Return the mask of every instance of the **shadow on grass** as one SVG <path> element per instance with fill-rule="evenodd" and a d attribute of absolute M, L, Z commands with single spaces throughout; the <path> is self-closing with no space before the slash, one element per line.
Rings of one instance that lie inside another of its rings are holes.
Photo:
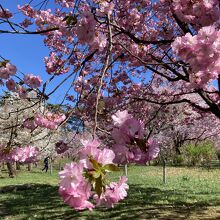
<path fill-rule="evenodd" d="M 184 191 L 163 190 L 156 188 L 148 188 L 150 187 L 143 188 L 137 185 L 130 185 L 129 194 L 127 198 L 117 205 L 113 209 L 109 209 L 100 207 L 93 212 L 85 211 L 81 212 L 77 212 L 65 205 L 58 195 L 58 187 L 44 184 L 24 184 L 26 185 L 1 187 L 0 208 L 0 215 L 2 219 L 7 218 L 19 220 L 34 219 L 40 220 L 43 219 L 64 219 L 68 220 L 73 219 L 121 219 L 133 220 L 140 219 L 158 219 L 162 220 L 175 219 L 188 219 L 192 216 L 197 216 L 197 219 L 206 219 L 203 218 L 208 207 L 215 206 L 220 206 L 220 201 L 211 201 L 203 202 L 187 203 Z M 216 219 L 216 215 L 215 217 L 212 219 Z"/>

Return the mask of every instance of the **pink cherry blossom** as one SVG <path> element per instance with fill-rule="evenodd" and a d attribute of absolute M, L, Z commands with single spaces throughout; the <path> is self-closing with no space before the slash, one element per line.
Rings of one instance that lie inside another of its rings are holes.
<path fill-rule="evenodd" d="M 95 201 L 96 199 L 97 205 L 97 206 L 104 205 L 107 207 L 114 207 L 114 204 L 118 202 L 126 197 L 127 197 L 127 191 L 125 191 L 129 189 L 129 187 L 126 183 L 127 179 L 127 177 L 121 177 L 120 181 L 117 183 L 113 182 L 108 186 L 107 187 L 105 192 L 101 194 L 100 198 L 96 196 L 94 196 Z"/>
<path fill-rule="evenodd" d="M 64 114 L 56 113 L 47 112 L 45 115 L 41 115 L 41 114 L 36 115 L 34 123 L 40 127 L 43 127 L 53 130 L 57 129 L 59 124 L 65 120 L 66 118 L 66 116 Z"/>
<path fill-rule="evenodd" d="M 36 147 L 30 146 L 27 146 L 23 147 L 18 147 L 11 150 L 8 155 L 7 158 L 8 161 L 16 161 L 22 163 L 29 163 L 33 162 L 37 160 L 37 157 L 39 153 L 39 149 Z"/>
<path fill-rule="evenodd" d="M 91 194 L 91 186 L 85 179 L 82 175 L 83 169 L 83 165 L 84 164 L 80 163 L 73 162 L 69 164 L 66 164 L 63 171 L 59 172 L 59 173 L 61 180 L 59 190 L 61 197 L 63 197 L 65 203 L 77 210 L 90 209 L 91 209 L 95 206 L 90 202 L 88 200 Z"/>
<path fill-rule="evenodd" d="M 208 26 L 200 29 L 197 35 L 193 36 L 189 33 L 182 37 L 179 37 L 173 42 L 172 47 L 173 51 L 180 57 L 190 64 L 191 68 L 190 77 L 190 82 L 193 87 L 199 87 L 201 88 L 205 86 L 213 80 L 217 79 L 220 72 L 219 64 L 220 56 L 219 50 L 220 46 L 220 40 L 219 42 L 220 35 L 220 31 L 216 30 L 215 26 Z"/>
<path fill-rule="evenodd" d="M 112 164 L 115 156 L 114 152 L 112 150 L 104 148 L 105 149 L 99 149 L 100 142 L 98 140 L 94 139 L 93 141 L 85 142 L 83 143 L 85 144 L 83 148 L 80 150 L 79 155 L 81 160 L 84 164 L 85 168 L 89 168 L 90 169 L 92 168 L 92 164 L 90 163 L 89 158 L 90 156 L 98 162 L 104 165 L 107 164 Z"/>
<path fill-rule="evenodd" d="M 24 83 L 31 87 L 32 88 L 37 88 L 41 86 L 42 82 L 42 81 L 39 76 L 35 76 L 32 74 L 27 74 L 24 78 Z"/>
<path fill-rule="evenodd" d="M 132 115 L 128 113 L 128 111 L 126 110 L 122 111 L 118 110 L 115 114 L 112 115 L 113 122 L 115 126 L 120 126 L 127 120 L 133 117 L 132 116 Z"/>
<path fill-rule="evenodd" d="M 0 78 L 5 79 L 7 79 L 11 76 L 16 74 L 17 68 L 13 65 L 9 63 L 5 63 L 7 64 L 5 66 L 1 66 L 0 69 Z"/>
<path fill-rule="evenodd" d="M 16 90 L 16 85 L 13 79 L 10 79 L 6 81 L 6 86 L 8 89 L 9 90 L 15 92 Z"/>
<path fill-rule="evenodd" d="M 115 158 L 114 158 L 113 162 L 117 164 L 126 164 L 132 161 L 133 161 L 134 157 L 134 153 L 132 151 L 131 152 L 129 148 L 124 145 L 117 144 L 112 146 L 112 150 L 113 150 L 115 154 Z"/>
<path fill-rule="evenodd" d="M 27 118 L 29 119 L 25 119 L 23 123 L 23 126 L 28 129 L 33 130 L 37 127 L 36 123 L 35 123 L 34 119 L 31 119 Z"/>
<path fill-rule="evenodd" d="M 207 26 L 212 24 L 217 21 L 220 17 L 220 13 L 219 4 L 218 0 L 198 0 L 194 1 L 188 0 L 174 0 L 172 4 L 175 12 L 180 19 L 188 23 L 199 24 L 203 26 Z"/>
<path fill-rule="evenodd" d="M 18 86 L 18 93 L 20 98 L 27 98 L 28 94 L 25 88 L 21 86 Z"/>
<path fill-rule="evenodd" d="M 0 7 L 0 18 L 4 18 L 8 19 L 12 17 L 13 16 L 11 12 L 7 9 L 2 10 Z"/>
<path fill-rule="evenodd" d="M 147 145 L 148 145 L 147 154 L 147 160 L 149 161 L 155 159 L 158 155 L 160 151 L 160 147 L 159 143 L 155 140 L 153 139 L 149 139 Z"/>

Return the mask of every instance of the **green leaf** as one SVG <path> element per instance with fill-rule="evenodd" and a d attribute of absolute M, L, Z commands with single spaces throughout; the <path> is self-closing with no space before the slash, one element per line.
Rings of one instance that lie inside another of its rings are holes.
<path fill-rule="evenodd" d="M 72 15 L 69 15 L 67 16 L 62 20 L 67 22 L 65 23 L 68 25 L 75 25 L 77 22 L 77 17 Z"/>
<path fill-rule="evenodd" d="M 95 190 L 98 196 L 100 197 L 100 196 L 102 192 L 102 188 L 103 188 L 101 176 L 100 177 L 96 179 L 95 186 Z"/>
<path fill-rule="evenodd" d="M 9 63 L 9 60 L 5 60 L 0 62 L 0 67 L 6 67 L 6 64 Z"/>
<path fill-rule="evenodd" d="M 90 156 L 89 160 L 92 164 L 94 169 L 97 170 L 101 170 L 101 164 L 99 163 L 91 157 Z"/>
<path fill-rule="evenodd" d="M 119 171 L 120 170 L 119 167 L 113 164 L 108 164 L 103 167 L 103 168 L 108 171 Z"/>
<path fill-rule="evenodd" d="M 97 171 L 92 171 L 92 177 L 96 179 L 100 177 L 101 174 L 99 170 Z"/>

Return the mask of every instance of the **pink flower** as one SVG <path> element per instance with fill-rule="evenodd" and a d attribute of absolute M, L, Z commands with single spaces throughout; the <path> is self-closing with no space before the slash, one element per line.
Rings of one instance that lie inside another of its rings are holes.
<path fill-rule="evenodd" d="M 9 79 L 8 81 L 7 79 L 6 86 L 8 89 L 9 90 L 15 92 L 16 88 L 16 85 L 13 79 Z"/>
<path fill-rule="evenodd" d="M 16 66 L 13 65 L 9 63 L 7 63 L 6 66 L 7 72 L 8 70 L 9 75 L 11 75 L 11 76 L 16 74 L 17 70 Z"/>
<path fill-rule="evenodd" d="M 18 5 L 18 9 L 22 11 L 24 15 L 25 15 L 32 18 L 34 17 L 36 13 L 35 12 L 33 8 L 28 4 L 27 4 L 23 6 Z"/>
<path fill-rule="evenodd" d="M 37 88 L 41 86 L 42 82 L 42 81 L 39 76 L 34 76 L 33 74 L 29 74 L 27 75 L 26 75 L 24 79 L 24 83 L 31 87 L 32 88 Z"/>
<path fill-rule="evenodd" d="M 21 147 L 13 149 L 11 153 L 12 157 L 11 155 L 13 161 L 17 161 L 23 163 L 30 163 L 36 161 L 37 157 L 39 153 L 39 149 L 35 147 L 31 146 L 24 146 L 26 147 Z"/>
<path fill-rule="evenodd" d="M 25 119 L 23 123 L 23 126 L 28 129 L 33 130 L 37 127 L 36 123 L 35 123 L 34 119 Z"/>
<path fill-rule="evenodd" d="M 59 193 L 60 195 L 63 199 L 65 203 L 76 210 L 82 210 L 87 209 L 92 210 L 95 206 L 90 202 L 88 200 L 91 194 L 91 188 L 90 184 L 86 183 L 82 183 L 76 188 L 72 188 L 68 190 L 64 190 L 61 186 L 59 189 Z"/>
<path fill-rule="evenodd" d="M 80 182 L 84 182 L 84 177 L 82 176 L 83 168 L 83 164 L 81 163 L 72 162 L 65 165 L 64 170 L 59 172 L 59 175 L 61 179 L 60 186 L 62 189 L 67 190 L 71 189 L 72 188 L 76 188 L 82 183 Z"/>
<path fill-rule="evenodd" d="M 174 52 L 181 58 L 190 64 L 191 72 L 189 69 L 190 77 L 189 75 L 191 86 L 197 88 L 205 87 L 210 82 L 217 79 L 219 74 L 220 74 L 220 70 L 218 60 L 220 59 L 220 55 L 219 51 L 220 45 L 219 36 L 220 38 L 220 31 L 215 29 L 217 28 L 214 25 L 210 26 L 204 27 L 199 30 L 197 35 L 193 36 L 188 33 L 185 36 L 176 38 L 172 44 L 172 48 Z"/>
<path fill-rule="evenodd" d="M 120 130 L 123 133 L 127 135 L 130 139 L 137 138 L 142 139 L 144 135 L 144 124 L 140 121 L 134 118 L 130 118 L 132 119 L 128 119 L 121 125 Z"/>
<path fill-rule="evenodd" d="M 4 79 L 8 79 L 10 76 L 15 75 L 15 74 L 17 70 L 15 66 L 9 63 L 5 63 L 7 64 L 5 66 L 1 66 L 0 69 L 0 78 Z"/>
<path fill-rule="evenodd" d="M 113 128 L 112 132 L 111 133 L 111 134 L 113 138 L 117 144 L 123 145 L 127 143 L 130 143 L 130 139 L 125 133 L 120 130 L 120 128 Z"/>
<path fill-rule="evenodd" d="M 63 171 L 59 172 L 59 173 L 61 180 L 59 190 L 61 197 L 63 197 L 65 203 L 72 207 L 76 210 L 91 209 L 95 206 L 94 205 L 88 201 L 88 200 L 91 195 L 91 186 L 85 179 L 82 175 L 83 171 L 83 166 L 82 162 L 78 163 L 73 162 L 69 164 L 66 164 Z"/>
<path fill-rule="evenodd" d="M 95 37 L 95 28 L 96 22 L 92 13 L 87 11 L 85 12 L 83 12 L 81 16 L 83 17 L 81 19 L 77 26 L 77 31 L 76 29 L 77 36 L 80 42 L 84 44 L 85 43 L 92 43 Z"/>
<path fill-rule="evenodd" d="M 133 151 L 132 153 L 129 149 L 129 148 L 124 145 L 116 144 L 115 146 L 114 144 L 112 148 L 115 154 L 115 158 L 114 158 L 113 162 L 117 164 L 126 164 L 130 162 L 134 157 Z"/>
<path fill-rule="evenodd" d="M 155 140 L 153 139 L 149 139 L 148 142 L 147 158 L 148 161 L 155 159 L 158 155 L 160 151 L 160 147 L 159 143 Z"/>
<path fill-rule="evenodd" d="M 30 25 L 34 23 L 30 21 L 32 20 L 26 18 L 19 24 L 22 26 L 26 28 Z"/>
<path fill-rule="evenodd" d="M 84 167 L 90 169 L 92 169 L 92 165 L 89 160 L 89 157 L 92 156 L 92 158 L 103 165 L 110 164 L 112 164 L 115 156 L 114 152 L 112 150 L 104 148 L 105 149 L 100 149 L 97 147 L 101 144 L 100 143 L 98 140 L 94 139 L 93 141 L 85 142 L 84 143 L 84 148 L 81 149 L 79 153 L 80 159 L 84 164 Z"/>
<path fill-rule="evenodd" d="M 99 152 L 99 153 L 97 157 L 97 161 L 103 165 L 109 164 L 113 164 L 113 160 L 115 157 L 115 155 L 113 151 L 109 149 L 105 148 L 103 149 Z"/>
<path fill-rule="evenodd" d="M 20 86 L 19 85 L 18 90 L 19 97 L 23 98 L 27 98 L 27 91 L 24 89 L 26 88 L 24 88 Z"/>
<path fill-rule="evenodd" d="M 127 179 L 127 177 L 121 177 L 120 181 L 117 183 L 113 182 L 108 186 L 107 187 L 105 192 L 101 194 L 100 199 L 97 195 L 93 196 L 97 203 L 97 206 L 104 205 L 109 208 L 114 206 L 114 204 L 119 202 L 120 200 L 124 199 L 127 195 L 127 191 L 125 191 L 129 189 L 129 187 L 126 183 Z"/>
<path fill-rule="evenodd" d="M 200 0 L 196 1 L 186 0 L 174 0 L 172 4 L 173 4 L 173 8 L 176 14 L 179 18 L 180 19 L 185 22 L 190 23 L 197 25 L 207 26 L 212 24 L 218 20 L 220 16 L 220 12 L 219 7 L 218 0 Z"/>
<path fill-rule="evenodd" d="M 118 110 L 115 114 L 112 115 L 112 117 L 114 125 L 119 127 L 120 126 L 127 120 L 133 117 L 132 116 L 132 115 L 128 113 L 128 111 L 126 110 L 122 111 Z"/>
<path fill-rule="evenodd" d="M 100 11 L 103 13 L 108 14 L 112 14 L 112 12 L 114 8 L 114 3 L 113 2 L 109 3 L 106 1 L 101 1 L 100 4 Z"/>
<path fill-rule="evenodd" d="M 65 120 L 66 118 L 67 117 L 63 114 L 56 114 L 49 112 L 48 111 L 45 115 L 41 115 L 39 114 L 35 117 L 35 121 L 36 125 L 40 126 L 38 127 L 43 127 L 53 130 L 57 129 L 59 124 Z"/>
<path fill-rule="evenodd" d="M 7 19 L 12 17 L 13 16 L 11 12 L 7 9 L 2 10 L 0 7 L 0 18 L 6 18 Z"/>

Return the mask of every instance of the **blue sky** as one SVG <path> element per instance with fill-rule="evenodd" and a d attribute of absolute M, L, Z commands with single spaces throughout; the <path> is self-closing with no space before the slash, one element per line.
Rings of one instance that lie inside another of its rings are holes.
<path fill-rule="evenodd" d="M 44 62 L 43 60 L 45 56 L 48 56 L 49 52 L 48 48 L 44 46 L 43 37 L 39 35 L 22 35 L 4 34 L 0 34 L 0 55 L 6 59 L 7 59 L 18 68 L 18 70 L 26 74 L 28 73 L 32 73 L 35 75 L 40 75 L 44 82 L 46 80 L 50 77 L 46 72 Z M 4 8 L 8 9 L 12 12 L 17 14 L 13 17 L 13 21 L 17 22 L 21 22 L 23 17 L 21 13 L 16 13 L 18 12 L 17 7 L 18 4 L 23 5 L 26 1 L 10 0 L 8 1 L 0 2 Z M 64 87 L 62 87 L 56 92 L 55 92 L 51 98 L 50 102 L 57 103 L 61 101 L 63 97 L 61 92 L 64 91 Z M 55 79 L 53 84 L 52 84 L 47 88 L 50 90 L 55 87 L 58 82 L 64 77 L 60 76 Z M 40 1 L 38 0 L 33 2 L 33 5 Z M 0 29 L 4 29 L 2 25 L 0 25 Z M 0 89 L 0 94 L 2 91 Z"/>

